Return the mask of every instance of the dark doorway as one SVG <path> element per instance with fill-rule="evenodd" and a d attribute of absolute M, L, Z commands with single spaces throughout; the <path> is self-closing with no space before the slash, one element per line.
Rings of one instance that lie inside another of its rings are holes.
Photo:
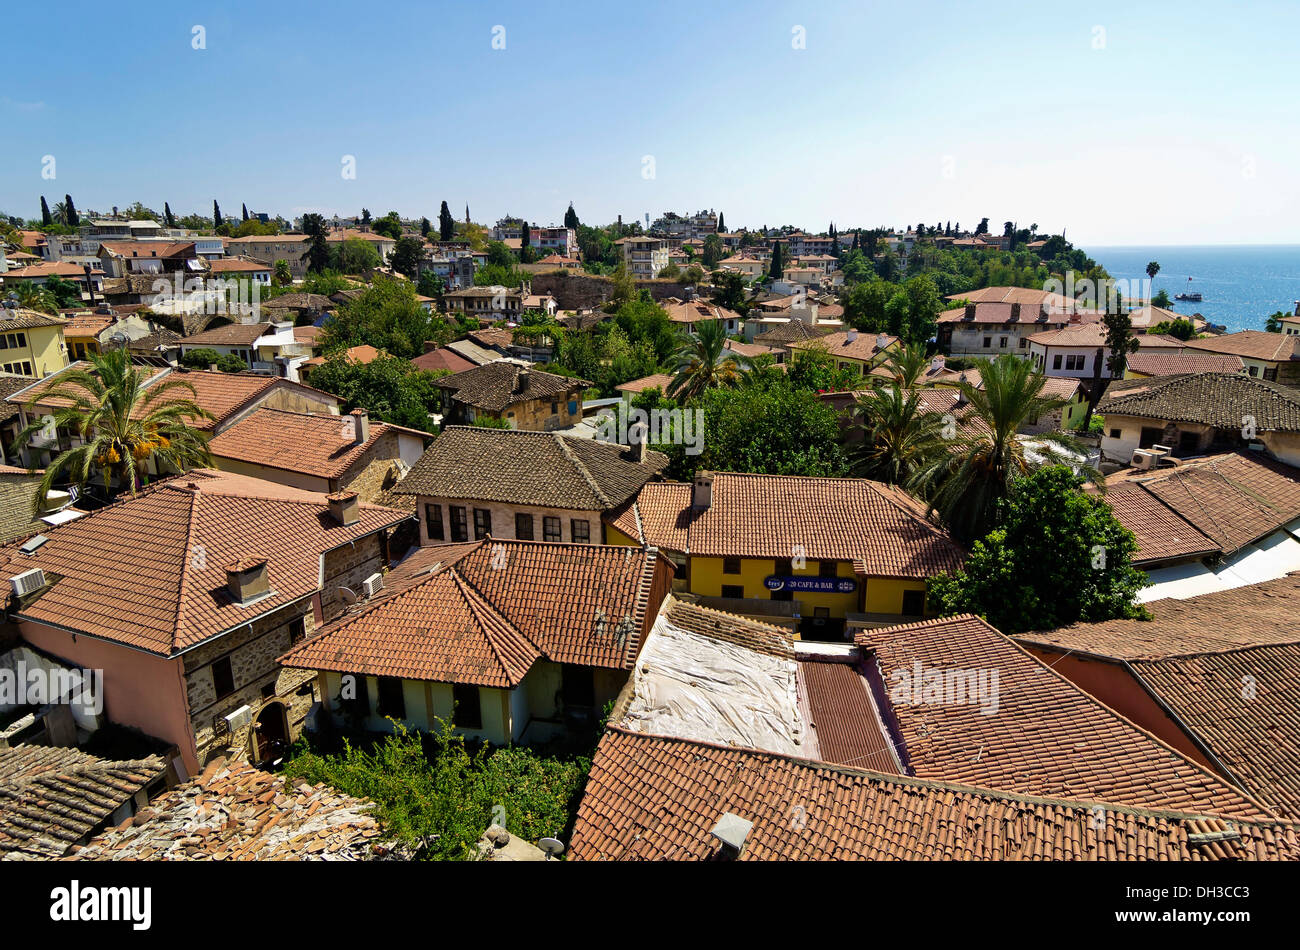
<path fill-rule="evenodd" d="M 813 616 L 815 617 L 804 617 L 799 623 L 799 632 L 802 639 L 823 642 L 843 642 L 845 638 L 845 621 L 841 619 Z"/>
<path fill-rule="evenodd" d="M 283 756 L 288 748 L 288 724 L 285 706 L 277 701 L 265 705 L 254 726 L 254 739 L 256 760 L 258 764 L 270 763 Z"/>

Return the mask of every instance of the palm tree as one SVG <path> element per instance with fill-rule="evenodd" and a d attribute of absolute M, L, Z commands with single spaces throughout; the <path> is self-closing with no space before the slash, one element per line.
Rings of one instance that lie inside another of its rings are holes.
<path fill-rule="evenodd" d="M 61 225 L 67 223 L 67 207 L 66 202 L 57 202 L 51 210 L 51 216 L 54 221 Z"/>
<path fill-rule="evenodd" d="M 666 394 L 685 403 L 695 400 L 710 388 L 736 385 L 749 363 L 749 359 L 726 348 L 727 336 L 724 324 L 719 319 L 697 323 L 695 335 L 687 337 L 678 347 L 674 355 L 674 378 L 668 385 Z"/>
<path fill-rule="evenodd" d="M 43 286 L 38 286 L 29 281 L 14 282 L 10 292 L 20 308 L 32 310 L 52 315 L 57 314 L 57 302 L 53 294 Z"/>
<path fill-rule="evenodd" d="M 147 377 L 133 364 L 125 348 L 87 356 L 93 368 L 74 368 L 64 372 L 58 382 L 42 394 L 42 401 L 56 399 L 65 403 L 51 413 L 54 425 L 80 437 L 82 443 L 59 453 L 47 467 L 37 490 L 36 505 L 42 506 L 55 481 L 65 476 L 80 489 L 92 478 L 92 467 L 99 468 L 106 493 L 112 494 L 111 481 L 135 494 L 140 488 L 140 474 L 151 458 L 158 467 L 179 471 L 213 462 L 205 439 L 188 421 L 214 418 L 212 414 L 178 393 L 186 390 L 192 398 L 198 394 L 190 383 L 174 377 L 146 387 Z M 48 426 L 42 417 L 30 422 L 14 440 L 13 451 L 21 451 L 32 435 Z"/>
<path fill-rule="evenodd" d="M 906 485 L 919 472 L 945 456 L 948 448 L 945 430 L 948 422 L 942 414 L 924 409 L 920 392 L 895 385 L 886 385 L 860 395 L 855 406 L 863 441 L 850 452 L 854 473 L 891 484 Z"/>
<path fill-rule="evenodd" d="M 969 405 L 967 417 L 984 425 L 972 425 L 949 444 L 949 452 L 923 466 L 906 486 L 928 498 L 930 505 L 958 537 L 968 542 L 984 536 L 996 523 L 999 501 L 1007 495 L 1012 481 L 1041 464 L 1072 463 L 1083 477 L 1101 485 L 1100 473 L 1070 457 L 1070 453 L 1082 453 L 1078 441 L 1062 433 L 1044 433 L 1033 437 L 1042 444 L 1040 459 L 1031 458 L 1017 434 L 1019 430 L 1039 417 L 1063 406 L 1065 401 L 1042 396 L 1046 378 L 1031 362 L 1006 353 L 994 360 L 978 359 L 975 363 L 983 382 L 980 390 L 963 380 L 957 385 Z"/>
<path fill-rule="evenodd" d="M 925 350 L 924 346 L 911 344 L 894 348 L 888 351 L 886 357 L 879 365 L 889 376 L 874 374 L 872 378 L 886 384 L 908 390 L 913 390 L 927 385 L 922 379 L 930 364 L 930 359 Z"/>

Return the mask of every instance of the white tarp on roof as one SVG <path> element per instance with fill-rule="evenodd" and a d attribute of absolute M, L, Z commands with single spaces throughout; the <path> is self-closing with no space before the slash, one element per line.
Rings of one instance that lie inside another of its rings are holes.
<path fill-rule="evenodd" d="M 621 725 L 632 731 L 697 740 L 770 751 L 784 755 L 799 755 L 804 748 L 805 728 L 798 709 L 797 662 L 687 631 L 674 625 L 661 614 L 643 647 L 634 672 L 634 695 Z"/>
<path fill-rule="evenodd" d="M 1164 598 L 1184 599 L 1276 579 L 1300 570 L 1300 542 L 1296 536 L 1300 531 L 1300 518 L 1285 527 L 1242 549 L 1231 557 L 1211 567 L 1198 562 L 1157 569 L 1147 573 L 1152 584 L 1138 593 L 1137 600 L 1144 603 Z"/>

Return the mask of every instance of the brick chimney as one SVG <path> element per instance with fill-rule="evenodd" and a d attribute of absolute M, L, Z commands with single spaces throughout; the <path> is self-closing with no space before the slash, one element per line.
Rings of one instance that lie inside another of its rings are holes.
<path fill-rule="evenodd" d="M 241 604 L 246 604 L 257 598 L 270 593 L 270 588 L 266 558 L 246 558 L 232 563 L 226 566 L 227 588 L 234 599 Z"/>
<path fill-rule="evenodd" d="M 339 524 L 345 526 L 353 525 L 359 522 L 359 501 L 357 493 L 352 491 L 341 491 L 327 495 L 330 516 Z"/>
<path fill-rule="evenodd" d="M 438 341 L 426 341 L 423 342 L 423 352 L 428 353 L 438 349 L 439 345 Z"/>
<path fill-rule="evenodd" d="M 714 474 L 710 472 L 697 472 L 693 480 L 691 507 L 696 510 L 706 510 L 711 507 Z"/>
<path fill-rule="evenodd" d="M 359 445 L 363 444 L 369 439 L 370 431 L 370 427 L 367 410 L 362 408 L 353 409 L 349 414 L 353 420 L 353 436 L 354 444 Z"/>

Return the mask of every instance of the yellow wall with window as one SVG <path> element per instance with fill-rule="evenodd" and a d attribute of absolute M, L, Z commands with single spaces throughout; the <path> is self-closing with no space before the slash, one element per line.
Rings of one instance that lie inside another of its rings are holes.
<path fill-rule="evenodd" d="M 0 366 L 10 367 L 7 371 L 36 378 L 43 378 L 65 367 L 68 363 L 64 354 L 62 327 L 57 325 L 19 329 L 0 333 L 5 339 L 6 345 L 0 349 Z"/>
<path fill-rule="evenodd" d="M 740 574 L 728 574 L 724 572 L 724 559 L 719 557 L 705 557 L 691 556 L 689 560 L 689 590 L 699 596 L 723 597 L 723 587 L 743 587 L 743 597 L 758 599 L 773 599 L 764 582 L 768 576 L 777 573 L 776 561 L 769 559 L 739 558 Z M 817 607 L 827 607 L 831 618 L 841 619 L 848 613 L 858 611 L 858 594 L 856 590 L 849 593 L 828 593 L 805 591 L 792 591 L 791 599 L 801 601 L 808 616 L 813 616 Z M 808 558 L 803 568 L 794 567 L 791 572 L 795 576 L 819 577 L 819 561 Z M 836 577 L 855 579 L 851 562 L 836 562 Z"/>

